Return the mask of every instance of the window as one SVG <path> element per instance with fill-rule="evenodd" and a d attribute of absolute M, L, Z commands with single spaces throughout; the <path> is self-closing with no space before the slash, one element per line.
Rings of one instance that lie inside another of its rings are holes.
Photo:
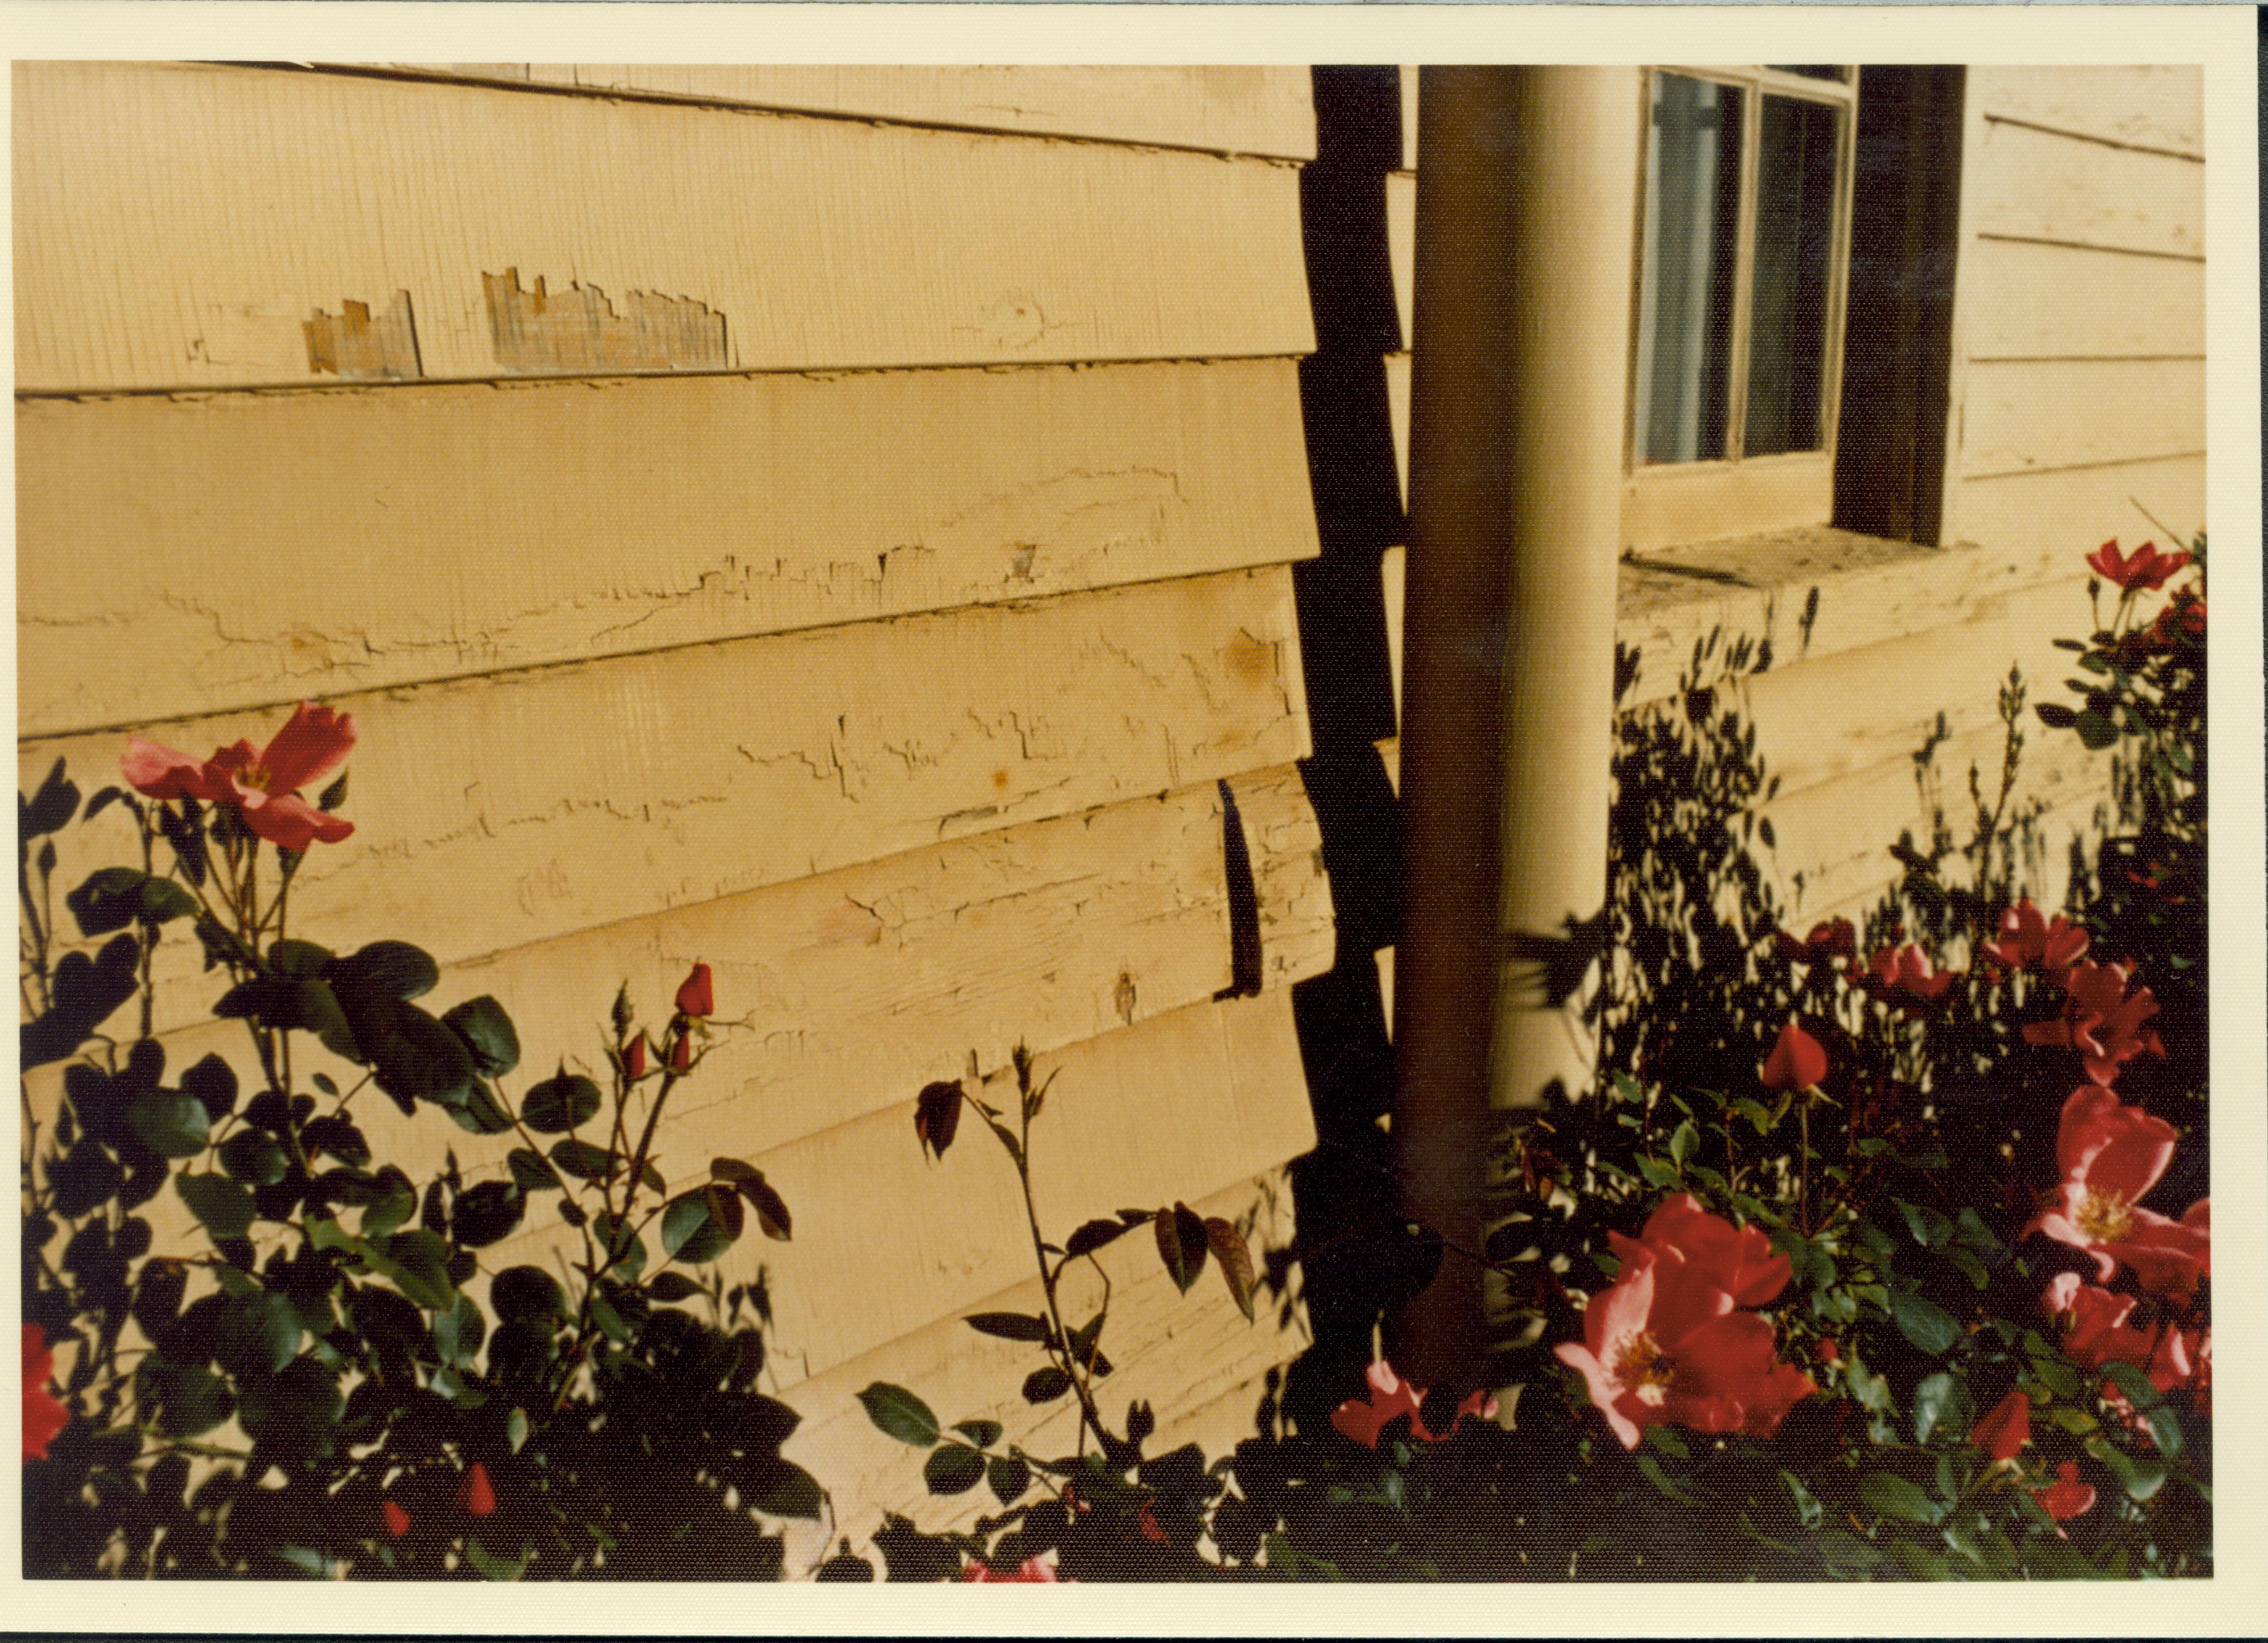
<path fill-rule="evenodd" d="M 1825 522 L 1834 508 L 1833 452 L 1850 225 L 1856 70 L 1815 65 L 1734 70 L 1655 69 L 1646 75 L 1644 156 L 1623 533 L 1625 546 L 1642 548 Z"/>

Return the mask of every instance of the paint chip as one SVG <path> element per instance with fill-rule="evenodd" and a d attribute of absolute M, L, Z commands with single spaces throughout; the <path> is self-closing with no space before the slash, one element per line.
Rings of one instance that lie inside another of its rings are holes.
<path fill-rule="evenodd" d="M 696 300 L 635 290 L 624 294 L 621 312 L 600 289 L 571 282 L 562 293 L 550 293 L 539 275 L 532 291 L 522 290 L 516 267 L 499 276 L 482 274 L 497 363 L 528 374 L 727 369 L 725 317 Z"/>
<path fill-rule="evenodd" d="M 310 370 L 352 379 L 416 379 L 423 376 L 409 291 L 397 290 L 389 306 L 373 320 L 367 303 L 344 300 L 342 313 L 335 316 L 319 310 L 303 324 Z"/>

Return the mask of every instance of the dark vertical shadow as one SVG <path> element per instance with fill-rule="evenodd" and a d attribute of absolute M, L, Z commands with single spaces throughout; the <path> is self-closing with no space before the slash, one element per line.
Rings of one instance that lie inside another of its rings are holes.
<path fill-rule="evenodd" d="M 1395 1072 L 1373 953 L 1396 938 L 1402 853 L 1397 807 L 1373 743 L 1396 733 L 1381 576 L 1381 554 L 1404 537 L 1382 356 L 1401 349 L 1388 244 L 1384 179 L 1403 163 L 1399 70 L 1391 67 L 1323 67 L 1313 70 L 1319 153 L 1300 180 L 1305 254 L 1318 348 L 1300 367 L 1302 408 L 1321 555 L 1293 570 L 1314 754 L 1301 767 L 1318 818 L 1337 918 L 1336 967 L 1293 988 L 1293 1007 L 1320 1146 L 1292 1167 L 1307 1303 L 1316 1346 L 1291 1369 L 1281 1400 L 1286 1414 L 1312 1427 L 1356 1390 L 1381 1309 L 1397 1295 L 1397 1226 L 1386 1138 L 1375 1121 L 1390 1107 Z"/>

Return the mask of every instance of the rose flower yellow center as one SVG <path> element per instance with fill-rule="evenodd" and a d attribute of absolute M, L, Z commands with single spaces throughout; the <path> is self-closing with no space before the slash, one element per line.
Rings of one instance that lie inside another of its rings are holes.
<path fill-rule="evenodd" d="M 2135 1225 L 2133 1209 L 2123 1194 L 2114 1190 L 2089 1189 L 2073 1218 L 2075 1224 L 2092 1240 L 2107 1243 L 2129 1237 Z"/>
<path fill-rule="evenodd" d="M 269 789 L 272 780 L 271 771 L 262 764 L 249 764 L 235 774 L 236 781 L 243 786 L 265 792 Z"/>
<path fill-rule="evenodd" d="M 1646 1403 L 1659 1403 L 1675 1375 L 1675 1365 L 1651 1332 L 1640 1332 L 1628 1340 L 1616 1358 L 1614 1369 L 1617 1379 Z"/>

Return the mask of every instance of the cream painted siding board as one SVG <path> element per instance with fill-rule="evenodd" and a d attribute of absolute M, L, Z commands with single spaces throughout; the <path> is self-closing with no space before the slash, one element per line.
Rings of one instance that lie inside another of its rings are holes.
<path fill-rule="evenodd" d="M 1414 333 L 1414 269 L 1417 179 L 1413 171 L 1387 173 L 1383 180 L 1388 256 L 1402 349 L 1410 349 Z"/>
<path fill-rule="evenodd" d="M 354 840 L 313 854 L 294 886 L 293 919 L 334 944 L 411 935 L 446 963 L 893 855 L 902 850 L 1279 765 L 1309 752 L 1289 568 L 1276 567 L 1040 602 L 894 620 L 342 699 L 362 733 L 352 759 Z M 56 755 L 95 781 L 114 767 L 123 737 L 107 734 L 19 743 L 20 781 L 35 784 Z M 200 754 L 246 735 L 264 742 L 274 716 L 208 719 L 144 727 L 156 739 Z M 115 808 L 64 843 L 89 866 L 129 857 L 131 833 Z"/>
<path fill-rule="evenodd" d="M 2028 242 L 1984 239 L 1969 247 L 1962 274 L 1970 327 L 1966 342 L 1970 359 L 2153 356 L 2202 357 L 2205 350 L 2204 264 L 2198 261 Z"/>
<path fill-rule="evenodd" d="M 1982 150 L 1970 167 L 1970 186 L 1977 194 L 1973 226 L 1979 234 L 2191 258 L 2203 256 L 2204 166 L 2193 158 L 2124 149 L 1989 119 L 1984 121 Z"/>
<path fill-rule="evenodd" d="M 1077 1438 L 1077 1404 L 1068 1399 L 1035 1408 L 1015 1390 L 1040 1360 L 1034 1346 L 976 1335 L 958 1316 L 931 1324 L 861 1356 L 780 1388 L 805 1419 L 784 1452 L 828 1482 L 840 1529 L 856 1537 L 878 1526 L 885 1511 L 905 1513 L 932 1529 L 958 1525 L 998 1504 L 983 1490 L 953 1501 L 929 1496 L 921 1478 L 921 1455 L 876 1430 L 855 1395 L 877 1379 L 914 1389 L 946 1419 L 993 1418 L 1005 1427 L 1005 1441 L 1039 1454 L 1069 1453 Z M 1308 1344 L 1304 1328 L 1279 1325 L 1263 1293 L 1256 1322 L 1247 1323 L 1211 1266 L 1186 1295 L 1175 1289 L 1145 1229 L 1105 1247 L 1097 1257 L 1111 1280 L 1109 1317 L 1101 1341 L 1116 1370 L 1096 1389 L 1111 1420 L 1134 1400 L 1150 1401 L 1164 1419 L 1218 1399 L 1298 1354 Z M 1253 1254 L 1291 1243 L 1291 1186 L 1279 1170 L 1192 1204 L 1200 1214 L 1250 1222 Z M 1039 1281 L 1034 1278 L 973 1303 L 967 1310 L 1040 1312 L 1045 1302 Z M 1082 1318 L 1094 1309 L 1082 1263 L 1066 1281 L 1066 1308 Z M 946 1168 L 1005 1169 L 1005 1160 L 961 1156 L 957 1148 Z M 1219 1458 L 1228 1445 L 1207 1444 L 1207 1459 Z M 1161 1455 L 1175 1445 L 1152 1441 L 1149 1452 Z M 773 1363 L 774 1372 L 792 1376 L 796 1366 Z M 1248 1407 L 1239 1438 L 1253 1432 Z"/>
<path fill-rule="evenodd" d="M 1108 367 L 593 380 L 490 386 L 18 401 L 18 732 L 41 736 L 520 667 L 1303 559 L 1317 552 L 1293 364 L 1271 359 Z"/>
<path fill-rule="evenodd" d="M 1967 70 L 1968 95 L 1991 117 L 2017 120 L 2115 142 L 2202 157 L 2203 82 L 2201 70 L 2195 65 L 2058 66 L 1974 65 Z"/>
<path fill-rule="evenodd" d="M 1254 881 L 1257 936 L 1257 972 L 1250 982 L 1263 987 L 1286 985 L 1329 972 L 1335 961 L 1336 921 L 1330 884 L 1324 868 L 1322 830 L 1298 766 L 1285 766 L 1227 780 Z"/>
<path fill-rule="evenodd" d="M 2205 525 L 2205 458 L 2189 456 L 2095 469 L 1970 480 L 1961 484 L 1958 501 L 1960 534 L 1965 539 L 1994 546 L 2069 555 L 2082 554 L 2108 537 L 2128 542 L 2164 536 L 2153 516 L 2186 541 L 2188 533 Z"/>
<path fill-rule="evenodd" d="M 1962 460 L 1965 478 L 2201 454 L 2205 451 L 2205 360 L 2194 359 L 1972 362 L 1968 371 Z"/>
<path fill-rule="evenodd" d="M 382 308 L 398 290 L 409 292 L 424 376 L 447 378 L 513 375 L 497 363 L 482 275 L 596 288 L 618 314 L 642 291 L 723 315 L 726 367 L 764 370 L 1296 354 L 1314 346 L 1301 262 L 1296 167 L 1276 162 L 656 103 L 558 97 L 457 84 L 195 65 L 35 62 L 14 69 L 15 264 L 19 392 L 309 383 L 304 321 L 350 300 Z"/>
<path fill-rule="evenodd" d="M 976 1307 L 1030 1271 L 1031 1245 L 1015 1172 L 980 1126 L 969 1121 L 945 1161 L 932 1161 L 916 1139 L 911 1090 L 897 1106 L 750 1156 L 796 1212 L 792 1243 L 746 1240 L 734 1258 L 742 1271 L 768 1267 L 777 1323 L 767 1344 L 788 1368 L 813 1375 L 944 1317 Z M 1067 1229 L 1117 1207 L 1200 1200 L 1311 1148 L 1314 1136 L 1285 989 L 1249 999 L 1199 1004 L 1034 1059 L 1035 1079 L 1059 1073 L 1034 1137 L 1034 1193 L 1042 1226 Z M 711 1155 L 732 1149 L 732 1129 L 717 1112 L 665 1119 L 656 1146 L 673 1191 L 705 1178 Z M 541 1258 L 561 1231 L 538 1225 L 495 1249 L 495 1265 Z M 1012 1074 L 978 1091 L 997 1106 L 1015 1097 Z"/>
<path fill-rule="evenodd" d="M 1092 139 L 1305 160 L 1315 155 L 1315 128 L 1307 68 L 1284 66 L 1071 66 L 712 64 L 527 64 L 520 75 L 538 84 L 982 129 Z"/>

